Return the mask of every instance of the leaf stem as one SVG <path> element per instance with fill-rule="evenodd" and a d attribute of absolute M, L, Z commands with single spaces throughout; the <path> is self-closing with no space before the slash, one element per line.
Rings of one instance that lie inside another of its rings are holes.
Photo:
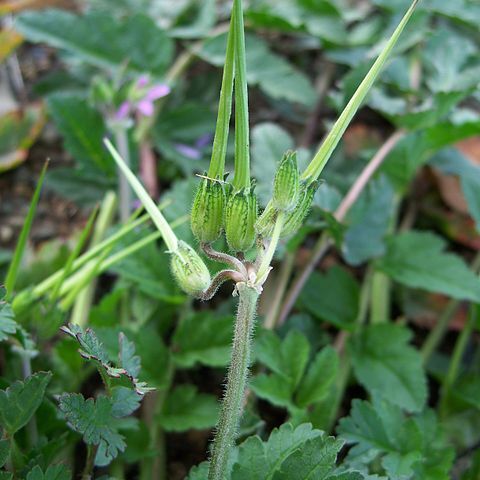
<path fill-rule="evenodd" d="M 256 285 L 262 285 L 265 281 L 267 277 L 270 270 L 270 264 L 272 260 L 277 247 L 278 243 L 284 223 L 284 212 L 280 211 L 277 217 L 273 233 L 266 252 L 263 257 L 257 272 Z"/>
<path fill-rule="evenodd" d="M 246 63 L 245 42 L 242 0 L 234 0 L 233 9 L 232 13 L 234 21 L 235 69 L 235 158 L 233 186 L 236 191 L 250 186 L 250 168 L 249 145 L 249 123 L 248 100 L 248 93 L 246 73 Z"/>
<path fill-rule="evenodd" d="M 248 286 L 245 282 L 237 283 L 237 289 L 239 297 L 239 302 L 236 320 L 232 351 L 231 361 L 227 377 L 227 384 L 216 433 L 210 465 L 208 480 L 224 480 L 228 478 L 229 460 L 231 449 L 234 442 L 242 409 L 250 359 L 251 341 L 257 302 L 259 294 L 256 289 Z"/>
<path fill-rule="evenodd" d="M 132 203 L 132 193 L 126 177 L 122 175 L 119 167 L 119 183 L 118 187 L 119 207 L 119 216 L 122 223 L 124 223 L 128 220 Z M 117 126 L 114 130 L 116 147 L 118 151 L 128 167 L 131 165 L 128 137 L 126 129 L 121 126 Z"/>
<path fill-rule="evenodd" d="M 98 449 L 98 445 L 88 445 L 87 448 L 87 456 L 85 466 L 82 475 L 82 480 L 91 480 L 94 467 L 94 465 L 96 454 Z"/>
<path fill-rule="evenodd" d="M 452 356 L 447 373 L 443 381 L 440 403 L 440 416 L 444 417 L 447 410 L 448 400 L 451 389 L 457 379 L 461 364 L 467 345 L 475 326 L 477 319 L 477 307 L 473 303 L 470 307 L 470 311 L 468 319 L 455 344 Z"/>

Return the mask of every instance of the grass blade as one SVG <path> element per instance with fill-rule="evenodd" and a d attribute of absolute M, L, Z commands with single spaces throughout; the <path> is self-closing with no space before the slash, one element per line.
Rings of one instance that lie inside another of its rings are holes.
<path fill-rule="evenodd" d="M 35 214 L 48 165 L 48 160 L 42 169 L 29 209 L 27 216 L 19 237 L 12 260 L 11 262 L 6 276 L 5 285 L 7 292 L 7 299 L 11 298 L 23 256 Z"/>

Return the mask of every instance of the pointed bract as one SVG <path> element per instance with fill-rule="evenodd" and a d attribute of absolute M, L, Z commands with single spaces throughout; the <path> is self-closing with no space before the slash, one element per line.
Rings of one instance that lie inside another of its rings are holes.
<path fill-rule="evenodd" d="M 283 156 L 275 176 L 273 194 L 273 206 L 278 210 L 287 212 L 292 210 L 297 205 L 300 184 L 299 183 L 299 174 L 297 162 L 296 152 L 287 151 Z"/>

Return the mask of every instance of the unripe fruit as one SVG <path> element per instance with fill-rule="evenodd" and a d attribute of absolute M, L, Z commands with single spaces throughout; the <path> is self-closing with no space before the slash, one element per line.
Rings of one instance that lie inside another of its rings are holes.
<path fill-rule="evenodd" d="M 258 235 L 264 238 L 269 238 L 272 236 L 276 220 L 278 213 L 276 209 L 275 209 L 270 202 L 257 220 L 255 224 L 255 229 Z"/>
<path fill-rule="evenodd" d="M 202 179 L 194 199 L 191 214 L 191 227 L 192 231 L 198 240 L 203 243 L 211 243 L 218 239 L 223 228 L 224 220 L 225 195 L 223 186 L 220 182 L 210 179 Z"/>
<path fill-rule="evenodd" d="M 240 252 L 247 251 L 252 247 L 255 240 L 255 231 L 254 227 L 257 217 L 257 200 L 255 194 L 249 189 L 244 189 L 237 192 L 231 193 L 227 202 L 225 220 L 225 228 L 226 238 L 229 246 L 233 251 Z"/>
<path fill-rule="evenodd" d="M 277 210 L 284 211 L 290 211 L 297 205 L 300 184 L 299 183 L 299 174 L 298 170 L 296 152 L 288 151 L 284 154 L 275 176 L 273 192 L 273 205 Z"/>
<path fill-rule="evenodd" d="M 284 237 L 294 234 L 302 225 L 309 211 L 315 194 L 319 184 L 318 182 L 314 182 L 307 185 L 302 185 L 300 189 L 299 198 L 297 205 L 289 214 L 288 212 L 282 231 L 281 236 Z"/>
<path fill-rule="evenodd" d="M 188 244 L 180 240 L 176 251 L 171 253 L 171 270 L 181 289 L 188 294 L 194 296 L 198 296 L 207 290 L 211 283 L 210 273 L 206 265 L 196 251 Z"/>

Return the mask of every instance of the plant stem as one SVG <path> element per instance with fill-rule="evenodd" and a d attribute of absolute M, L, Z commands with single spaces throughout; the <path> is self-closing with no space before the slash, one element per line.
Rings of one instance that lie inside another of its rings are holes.
<path fill-rule="evenodd" d="M 235 26 L 233 9 L 230 23 L 230 27 L 227 39 L 226 55 L 223 73 L 216 127 L 212 150 L 212 154 L 208 174 L 209 178 L 222 179 L 224 172 L 229 130 L 232 105 L 232 99 L 234 78 L 235 56 L 234 28 Z"/>
<path fill-rule="evenodd" d="M 443 339 L 452 318 L 460 304 L 460 300 L 452 299 L 447 306 L 434 327 L 430 332 L 425 341 L 422 347 L 421 352 L 424 364 L 426 364 Z M 480 268 L 480 252 L 478 252 L 473 261 L 471 267 L 474 272 L 479 272 Z"/>
<path fill-rule="evenodd" d="M 264 283 L 267 277 L 270 270 L 270 265 L 277 247 L 280 236 L 284 223 L 284 219 L 285 217 L 284 212 L 279 212 L 276 221 L 272 237 L 258 269 L 257 274 L 256 284 L 261 285 Z"/>
<path fill-rule="evenodd" d="M 122 173 L 120 168 L 118 166 L 119 188 L 118 192 L 119 200 L 119 215 L 121 223 L 125 223 L 128 219 L 130 215 L 130 210 L 132 203 L 132 196 L 130 187 L 126 178 Z M 126 129 L 119 126 L 117 126 L 114 131 L 116 148 L 128 167 L 131 168 L 130 154 L 129 147 L 128 137 Z"/>
<path fill-rule="evenodd" d="M 278 281 L 275 287 L 275 294 L 271 305 L 269 306 L 267 315 L 264 322 L 264 328 L 269 329 L 274 329 L 276 325 L 277 319 L 281 305 L 295 261 L 295 255 L 291 252 L 287 252 L 280 269 Z"/>
<path fill-rule="evenodd" d="M 250 186 L 250 168 L 249 145 L 249 123 L 248 100 L 248 93 L 246 73 L 246 65 L 245 42 L 242 0 L 234 0 L 233 9 L 232 13 L 234 22 L 235 66 L 235 154 L 234 177 L 232 184 L 236 191 Z"/>
<path fill-rule="evenodd" d="M 475 305 L 471 305 L 468 319 L 463 329 L 457 339 L 447 373 L 444 379 L 442 387 L 440 405 L 440 416 L 444 417 L 447 410 L 447 403 L 451 388 L 457 379 L 464 353 L 471 335 L 475 326 L 477 318 Z"/>
<path fill-rule="evenodd" d="M 93 233 L 90 247 L 97 245 L 104 239 L 107 230 L 112 223 L 116 206 L 116 195 L 112 192 L 107 192 L 104 198 Z M 96 282 L 93 278 L 88 285 L 83 290 L 79 292 L 74 304 L 71 316 L 70 322 L 82 326 L 87 324 L 96 286 Z"/>
<path fill-rule="evenodd" d="M 390 278 L 382 272 L 378 271 L 375 271 L 372 278 L 371 295 L 370 321 L 372 324 L 377 323 L 382 323 L 388 321 L 389 317 L 390 295 Z"/>
<path fill-rule="evenodd" d="M 235 439 L 241 413 L 247 378 L 250 359 L 251 341 L 257 302 L 259 294 L 257 290 L 242 282 L 237 284 L 237 289 L 239 297 L 239 302 L 236 320 L 230 367 L 228 372 L 226 389 L 214 442 L 208 477 L 208 480 L 225 480 L 228 476 L 230 452 Z"/>
<path fill-rule="evenodd" d="M 82 480 L 91 480 L 94 467 L 94 465 L 96 454 L 99 446 L 89 445 L 87 447 L 87 456 L 85 465 L 84 470 L 82 474 Z"/>

